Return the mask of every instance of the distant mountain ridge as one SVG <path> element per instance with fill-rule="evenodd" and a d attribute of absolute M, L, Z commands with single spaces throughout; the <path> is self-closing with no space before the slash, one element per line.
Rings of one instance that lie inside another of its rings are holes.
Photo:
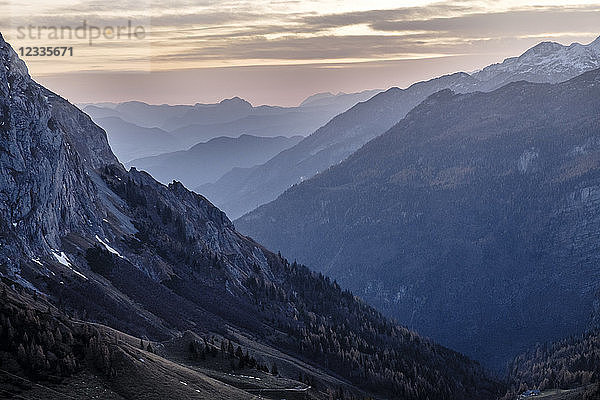
<path fill-rule="evenodd" d="M 234 97 L 229 99 L 225 99 L 216 104 L 196 104 L 190 107 L 186 107 L 185 113 L 167 119 L 162 123 L 162 128 L 169 130 L 173 130 L 191 125 L 198 124 L 208 125 L 218 123 L 225 123 L 234 121 L 247 116 L 251 114 L 254 107 L 247 101 L 238 97 Z"/>
<path fill-rule="evenodd" d="M 215 183 L 199 187 L 195 190 L 204 194 L 234 219 L 259 206 L 273 200 L 291 186 L 315 175 L 340 162 L 370 140 L 382 134 L 403 118 L 407 113 L 430 95 L 445 88 L 460 93 L 495 90 L 507 83 L 522 80 L 553 83 L 567 80 L 600 64 L 599 39 L 587 45 L 563 46 L 559 44 L 541 44 L 532 48 L 519 57 L 506 59 L 502 64 L 495 64 L 473 74 L 457 73 L 414 84 L 406 89 L 393 88 L 355 106 L 334 118 L 297 145 L 270 160 L 263 165 L 247 169 L 234 170 Z M 554 72 L 549 74 L 550 67 Z"/>
<path fill-rule="evenodd" d="M 222 136 L 238 137 L 242 134 L 267 137 L 283 136 L 287 137 L 306 136 L 333 117 L 351 107 L 358 102 L 369 98 L 378 91 L 366 91 L 360 93 L 342 94 L 329 96 L 321 102 L 295 107 L 261 106 L 255 107 L 245 100 L 238 97 L 224 100 L 216 104 L 172 105 L 152 105 L 137 101 L 118 103 L 82 104 L 81 108 L 92 117 L 95 122 L 106 129 L 114 151 L 122 162 L 128 162 L 137 158 L 146 157 L 179 150 L 185 150 L 198 143 Z"/>
<path fill-rule="evenodd" d="M 116 116 L 95 117 L 95 122 L 101 126 L 107 133 L 109 143 L 118 159 L 125 163 L 130 161 L 135 158 L 161 154 L 170 150 L 173 151 L 183 146 L 182 144 L 174 135 L 159 128 L 150 128 L 142 127 L 126 121 Z"/>
<path fill-rule="evenodd" d="M 200 143 L 187 150 L 161 154 L 151 157 L 136 159 L 126 163 L 128 167 L 132 166 L 149 173 L 160 182 L 167 184 L 176 179 L 188 187 L 195 187 L 202 184 L 213 182 L 232 169 L 252 166 L 263 163 L 275 155 L 299 142 L 303 138 L 299 136 L 289 138 L 281 136 L 277 137 L 262 137 L 247 135 L 242 135 L 236 138 L 226 137 L 215 138 L 204 143 Z"/>
<path fill-rule="evenodd" d="M 356 93 L 344 93 L 342 92 L 335 94 L 329 92 L 323 93 L 319 93 L 310 96 L 301 102 L 300 107 L 315 106 L 326 106 L 336 102 L 347 102 L 348 108 L 359 102 L 366 100 L 383 91 L 379 89 L 374 89 L 372 90 L 367 90 Z"/>

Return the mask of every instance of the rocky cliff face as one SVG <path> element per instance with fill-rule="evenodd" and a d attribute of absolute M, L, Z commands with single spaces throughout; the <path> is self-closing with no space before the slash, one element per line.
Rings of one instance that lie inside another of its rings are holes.
<path fill-rule="evenodd" d="M 102 241 L 111 242 L 123 234 L 132 235 L 138 232 L 126 203 L 107 187 L 105 171 L 110 170 L 113 178 L 130 180 L 132 186 L 141 186 L 153 189 L 155 194 L 172 213 L 180 214 L 182 228 L 190 230 L 192 226 L 203 226 L 200 231 L 187 232 L 189 238 L 200 239 L 214 254 L 225 252 L 243 260 L 237 267 L 257 262 L 264 263 L 264 256 L 247 257 L 241 255 L 244 246 L 226 216 L 203 198 L 184 189 L 181 184 L 173 184 L 167 188 L 159 184 L 148 175 L 133 170 L 129 173 L 120 165 L 110 149 L 104 131 L 93 123 L 91 119 L 61 97 L 36 84 L 30 77 L 24 64 L 3 40 L 0 50 L 2 64 L 0 75 L 0 106 L 2 110 L 2 126 L 0 172 L 1 213 L 3 249 L 4 265 L 17 274 L 22 262 L 54 263 L 69 260 L 69 256 L 59 257 L 64 253 L 63 242 L 68 235 L 78 235 L 87 240 L 98 237 Z M 75 268 L 76 262 L 62 262 Z"/>
<path fill-rule="evenodd" d="M 18 271 L 19 259 L 23 254 L 30 259 L 48 256 L 52 250 L 59 251 L 61 243 L 61 236 L 71 231 L 79 231 L 103 233 L 102 227 L 94 216 L 103 214 L 99 198 L 89 175 L 95 168 L 117 162 L 109 148 L 103 131 L 94 125 L 88 117 L 80 113 L 63 99 L 39 86 L 29 78 L 26 66 L 4 41 L 0 39 L 0 207 L 1 241 L 4 250 L 0 256 L 1 263 Z"/>
<path fill-rule="evenodd" d="M 499 369 L 512 356 L 536 342 L 543 342 L 583 331 L 591 321 L 600 284 L 598 264 L 599 169 L 600 99 L 600 69 L 560 84 L 513 83 L 490 93 L 456 94 L 447 89 L 428 98 L 394 128 L 370 142 L 339 165 L 285 192 L 276 200 L 235 221 L 239 230 L 284 253 L 328 274 L 398 320 Z"/>

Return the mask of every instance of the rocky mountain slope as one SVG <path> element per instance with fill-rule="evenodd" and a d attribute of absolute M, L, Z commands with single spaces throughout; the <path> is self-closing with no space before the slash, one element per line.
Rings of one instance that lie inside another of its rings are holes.
<path fill-rule="evenodd" d="M 344 391 L 344 397 L 374 395 L 385 397 L 448 399 L 494 398 L 501 387 L 476 363 L 390 321 L 327 278 L 284 259 L 237 232 L 226 215 L 201 196 L 187 190 L 178 181 L 164 187 L 149 175 L 134 169 L 126 171 L 111 152 L 104 131 L 92 123 L 89 117 L 66 101 L 32 81 L 23 62 L 0 35 L 0 275 L 11 284 L 54 303 L 64 315 L 110 326 L 133 336 L 166 341 L 187 329 L 201 335 L 218 336 L 241 345 L 260 363 L 277 363 L 277 372 L 285 377 L 310 381 L 314 399 L 327 390 Z M 49 335 L 43 334 L 46 326 L 54 327 L 58 322 L 51 315 L 42 321 L 38 313 L 11 308 L 1 320 L 2 334 L 11 332 L 11 325 L 31 322 L 35 338 L 20 336 L 1 349 L 19 360 L 22 369 L 51 368 L 55 354 Z M 149 382 L 164 378 L 145 374 L 148 369 L 129 358 L 137 367 L 128 369 L 128 379 Z M 59 345 L 70 365 L 77 365 L 66 347 Z M 165 398 L 149 389 L 142 393 L 147 398 Z M 83 346 L 98 336 L 83 336 Z M 27 379 L 51 379 L 49 373 Z M 25 357 L 16 345 L 27 347 Z M 71 327 L 59 327 L 61 336 Z M 216 389 L 216 397 L 228 397 Z"/>
<path fill-rule="evenodd" d="M 600 270 L 597 263 L 599 202 L 600 70 L 595 70 L 560 84 L 513 83 L 490 93 L 456 94 L 448 89 L 432 95 L 386 134 L 373 140 L 342 163 L 286 191 L 276 200 L 235 221 L 237 229 L 281 252 L 331 276 L 381 310 L 413 328 L 492 367 L 502 368 L 505 362 L 538 341 L 557 339 L 583 331 L 597 313 Z"/>
<path fill-rule="evenodd" d="M 248 167 L 260 164 L 266 161 L 282 151 L 298 143 L 303 138 L 299 136 L 289 138 L 281 136 L 277 137 L 263 137 L 247 135 L 242 135 L 236 138 L 226 137 L 214 138 L 207 142 L 200 143 L 187 150 L 162 154 L 157 156 L 136 159 L 125 164 L 148 172 L 160 182 L 167 183 L 178 180 L 188 187 L 195 187 L 199 185 L 216 181 L 223 175 L 234 168 Z"/>
<path fill-rule="evenodd" d="M 474 74 L 458 73 L 415 84 L 406 89 L 393 88 L 357 105 L 333 119 L 297 145 L 273 158 L 263 165 L 247 169 L 234 170 L 215 183 L 196 188 L 234 219 L 253 209 L 274 199 L 291 186 L 315 175 L 340 162 L 370 140 L 382 134 L 402 119 L 412 109 L 432 94 L 443 89 L 450 89 L 459 93 L 494 90 L 509 82 L 524 80 L 535 82 L 561 82 L 600 66 L 600 39 L 588 45 L 574 44 L 566 47 L 556 43 L 542 43 L 529 50 L 519 57 L 507 59 L 503 63 L 490 66 Z"/>

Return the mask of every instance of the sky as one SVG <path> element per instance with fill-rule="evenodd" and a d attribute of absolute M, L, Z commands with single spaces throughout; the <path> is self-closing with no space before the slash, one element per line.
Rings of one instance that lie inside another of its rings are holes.
<path fill-rule="evenodd" d="M 551 40 L 564 44 L 590 42 L 600 35 L 600 1 L 566 0 L 495 0 L 438 1 L 388 0 L 351 1 L 329 0 L 177 0 L 171 1 L 121 0 L 117 3 L 103 1 L 41 0 L 28 1 L 0 0 L 0 31 L 16 51 L 30 47 L 72 47 L 72 56 L 24 56 L 33 78 L 75 103 L 87 102 L 139 100 L 157 104 L 177 104 L 210 103 L 238 95 L 255 104 L 296 105 L 309 95 L 320 92 L 349 92 L 407 86 L 417 81 L 457 71 L 472 71 L 521 53 L 541 41 Z"/>

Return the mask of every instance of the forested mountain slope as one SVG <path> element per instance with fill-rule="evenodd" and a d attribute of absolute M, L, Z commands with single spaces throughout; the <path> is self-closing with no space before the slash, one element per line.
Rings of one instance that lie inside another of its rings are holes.
<path fill-rule="evenodd" d="M 382 136 L 371 141 L 344 162 L 286 191 L 277 200 L 261 207 L 234 222 L 241 231 L 273 248 L 337 279 L 343 287 L 351 289 L 386 314 L 493 367 L 502 368 L 510 358 L 539 341 L 553 340 L 581 332 L 592 323 L 597 306 L 600 275 L 598 266 L 600 202 L 600 70 L 595 70 L 560 84 L 513 83 L 490 93 L 456 94 L 449 90 L 437 93 L 410 112 L 406 118 Z"/>
<path fill-rule="evenodd" d="M 573 336 L 548 344 L 539 344 L 534 348 L 516 357 L 509 367 L 509 382 L 511 386 L 511 393 L 521 393 L 525 390 L 532 390 L 549 391 L 555 389 L 566 391 L 580 388 L 584 388 L 583 400 L 600 398 L 600 334 L 598 330 L 594 330 L 581 335 Z"/>

